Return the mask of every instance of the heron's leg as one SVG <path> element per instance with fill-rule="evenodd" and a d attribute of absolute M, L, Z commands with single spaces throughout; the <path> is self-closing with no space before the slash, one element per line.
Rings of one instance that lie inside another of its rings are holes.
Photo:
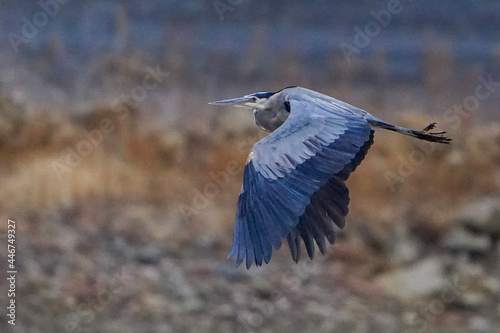
<path fill-rule="evenodd" d="M 443 135 L 447 133 L 445 131 L 435 132 L 429 132 L 436 127 L 436 123 L 432 123 L 427 126 L 421 130 L 415 130 L 393 125 L 382 121 L 377 119 L 367 119 L 369 124 L 373 127 L 377 128 L 381 128 L 400 133 L 406 135 L 418 138 L 418 139 L 446 144 L 448 144 L 453 140 Z"/>

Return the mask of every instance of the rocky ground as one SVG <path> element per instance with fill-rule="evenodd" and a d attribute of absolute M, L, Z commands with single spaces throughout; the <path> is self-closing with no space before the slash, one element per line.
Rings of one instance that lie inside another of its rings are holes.
<path fill-rule="evenodd" d="M 11 218 L 17 222 L 18 310 L 15 330 L 0 321 L 0 332 L 239 332 L 500 332 L 500 131 L 497 127 L 476 129 L 449 148 L 437 147 L 418 165 L 408 165 L 407 156 L 421 148 L 405 138 L 394 137 L 390 140 L 378 140 L 363 163 L 349 180 L 352 201 L 346 226 L 325 256 L 293 264 L 286 245 L 273 254 L 271 264 L 247 270 L 226 259 L 231 242 L 235 203 L 241 184 L 241 169 L 256 132 L 248 132 L 249 137 L 238 137 L 229 132 L 219 137 L 202 134 L 148 132 L 113 118 L 117 127 L 96 150 L 60 180 L 52 167 L 54 161 L 63 162 L 65 148 L 78 144 L 89 130 L 104 117 L 111 117 L 115 114 L 104 108 L 84 119 L 35 118 L 10 126 L 11 134 L 0 141 L 1 169 L 0 222 Z M 7 226 L 0 224 L 0 242 L 5 245 Z M 218 189 L 214 195 L 207 194 L 206 186 L 217 183 Z M 399 177 L 396 184 L 386 179 L 388 170 Z M 7 289 L 7 279 L 1 279 L 0 287 L 4 296 Z M 8 262 L 3 250 L 1 261 Z"/>
<path fill-rule="evenodd" d="M 430 248 L 404 228 L 397 229 L 387 251 L 359 241 L 364 237 L 357 230 L 348 228 L 325 256 L 313 261 L 303 260 L 297 265 L 291 261 L 286 246 L 276 252 L 270 265 L 249 270 L 233 267 L 233 262 L 225 259 L 230 243 L 230 232 L 215 236 L 196 235 L 188 241 L 177 239 L 172 235 L 166 237 L 157 231 L 171 222 L 169 214 L 153 209 L 145 202 L 106 202 L 106 212 L 102 212 L 103 203 L 98 200 L 81 205 L 18 216 L 18 300 L 19 304 L 17 332 L 281 332 L 296 331 L 319 332 L 499 332 L 500 318 L 500 247 L 497 240 L 500 209 L 499 199 L 470 204 L 458 216 L 457 224 Z M 7 285 L 4 279 L 1 284 L 4 291 Z M 179 229 L 184 222 L 177 221 Z"/>

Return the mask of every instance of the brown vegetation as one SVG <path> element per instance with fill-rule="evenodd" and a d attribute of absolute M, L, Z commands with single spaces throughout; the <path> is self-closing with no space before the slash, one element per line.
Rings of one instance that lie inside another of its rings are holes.
<path fill-rule="evenodd" d="M 213 301 L 204 298 L 218 291 L 224 281 L 250 279 L 240 269 L 221 274 L 217 267 L 231 267 L 232 263 L 224 259 L 231 241 L 236 201 L 240 189 L 243 168 L 250 146 L 265 134 L 252 127 L 238 132 L 218 125 L 201 132 L 180 129 L 152 130 L 134 109 L 104 105 L 83 116 L 71 117 L 61 112 L 18 117 L 2 117 L 2 127 L 10 130 L 0 140 L 1 189 L 0 194 L 1 218 L 13 217 L 23 220 L 19 233 L 27 240 L 21 248 L 28 264 L 22 287 L 42 299 L 46 288 L 57 294 L 45 310 L 33 304 L 32 311 L 59 317 L 58 324 L 48 325 L 48 330 L 60 329 L 66 320 L 84 327 L 81 316 L 73 320 L 77 306 L 89 308 L 97 314 L 93 327 L 100 327 L 113 311 L 135 311 L 147 316 L 201 311 L 197 302 Z M 343 289 L 357 306 L 368 300 L 372 309 L 391 312 L 394 318 L 402 318 L 398 311 L 379 308 L 385 295 L 373 281 L 375 277 L 398 267 L 392 243 L 397 230 L 413 233 L 411 239 L 425 245 L 420 251 L 419 258 L 433 253 L 443 235 L 455 225 L 457 211 L 468 201 L 500 195 L 500 125 L 489 125 L 449 133 L 454 140 L 451 146 L 423 144 L 413 139 L 392 133 L 377 132 L 375 143 L 366 159 L 348 181 L 352 200 L 347 224 L 326 259 L 304 277 L 300 271 L 294 273 L 303 287 L 308 286 L 308 278 L 314 273 L 314 282 L 332 294 L 330 299 L 341 299 Z M 123 293 L 111 294 L 111 303 L 101 308 L 93 304 L 103 290 L 110 290 L 109 283 L 125 265 L 158 265 L 159 272 L 140 269 Z M 302 270 L 305 266 L 293 266 L 285 248 L 275 253 L 272 265 L 262 270 L 278 269 L 262 292 L 263 298 L 273 290 L 282 290 L 281 298 L 294 287 L 282 284 L 288 280 L 279 271 Z M 419 129 L 434 119 L 406 113 L 392 122 Z M 77 151 L 82 143 L 92 139 L 97 141 L 86 156 L 72 157 L 72 165 L 67 164 L 69 151 Z M 47 272 L 57 269 L 58 288 L 49 287 L 38 277 L 40 268 Z M 157 284 L 147 274 L 162 274 L 172 286 L 159 297 Z M 245 292 L 248 298 L 257 297 L 259 274 Z M 451 310 L 428 319 L 437 322 L 450 317 L 461 318 Z M 196 291 L 184 291 L 185 275 L 193 273 L 190 284 Z M 220 309 L 235 296 L 229 290 L 220 301 Z M 97 134 L 104 121 L 108 121 L 109 132 Z M 310 299 L 321 297 L 311 291 Z M 298 293 L 294 302 L 303 302 Z M 209 316 L 225 316 L 217 311 Z M 207 285 L 205 278 L 216 278 Z M 179 310 L 173 311 L 172 304 L 177 304 Z M 235 290 L 242 287 L 235 281 Z M 64 254 L 66 259 L 54 259 Z M 204 307 L 204 314 L 212 313 Z M 98 269 L 95 261 L 102 263 Z"/>

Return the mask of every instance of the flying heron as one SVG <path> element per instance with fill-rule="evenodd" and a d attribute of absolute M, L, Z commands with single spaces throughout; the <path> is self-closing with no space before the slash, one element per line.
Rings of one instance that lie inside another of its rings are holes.
<path fill-rule="evenodd" d="M 228 258 L 236 257 L 236 267 L 246 259 L 246 267 L 250 268 L 253 262 L 258 266 L 270 261 L 273 249 L 279 249 L 283 239 L 287 239 L 293 260 L 298 263 L 302 239 L 310 259 L 314 259 L 315 243 L 323 255 L 326 249 L 326 239 L 332 245 L 335 240 L 335 224 L 339 229 L 344 227 L 350 199 L 345 181 L 362 161 L 373 143 L 374 131 L 377 127 L 428 141 L 447 144 L 452 140 L 445 136 L 445 132 L 431 132 L 437 124 L 433 123 L 421 130 L 413 130 L 393 125 L 375 117 L 363 110 L 331 97 L 305 88 L 292 86 L 276 92 L 260 92 L 233 99 L 218 101 L 209 104 L 226 105 L 253 109 L 255 124 L 271 134 L 256 143 L 249 154 L 244 172 L 242 191 L 239 195 L 232 247 Z"/>

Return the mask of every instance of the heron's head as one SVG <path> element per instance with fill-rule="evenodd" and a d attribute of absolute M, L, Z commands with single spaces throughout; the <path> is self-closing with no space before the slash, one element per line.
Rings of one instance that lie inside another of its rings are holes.
<path fill-rule="evenodd" d="M 246 95 L 242 97 L 225 100 L 211 102 L 208 104 L 215 105 L 224 105 L 254 109 L 261 109 L 267 100 L 276 93 L 274 92 L 258 92 L 252 94 Z"/>
<path fill-rule="evenodd" d="M 217 101 L 209 103 L 215 105 L 226 105 L 245 108 L 252 109 L 255 122 L 260 128 L 268 132 L 272 132 L 282 125 L 286 120 L 290 113 L 290 104 L 288 98 L 288 88 L 295 88 L 295 86 L 289 86 L 277 92 L 260 92 L 247 95 L 243 97 L 225 100 Z"/>

